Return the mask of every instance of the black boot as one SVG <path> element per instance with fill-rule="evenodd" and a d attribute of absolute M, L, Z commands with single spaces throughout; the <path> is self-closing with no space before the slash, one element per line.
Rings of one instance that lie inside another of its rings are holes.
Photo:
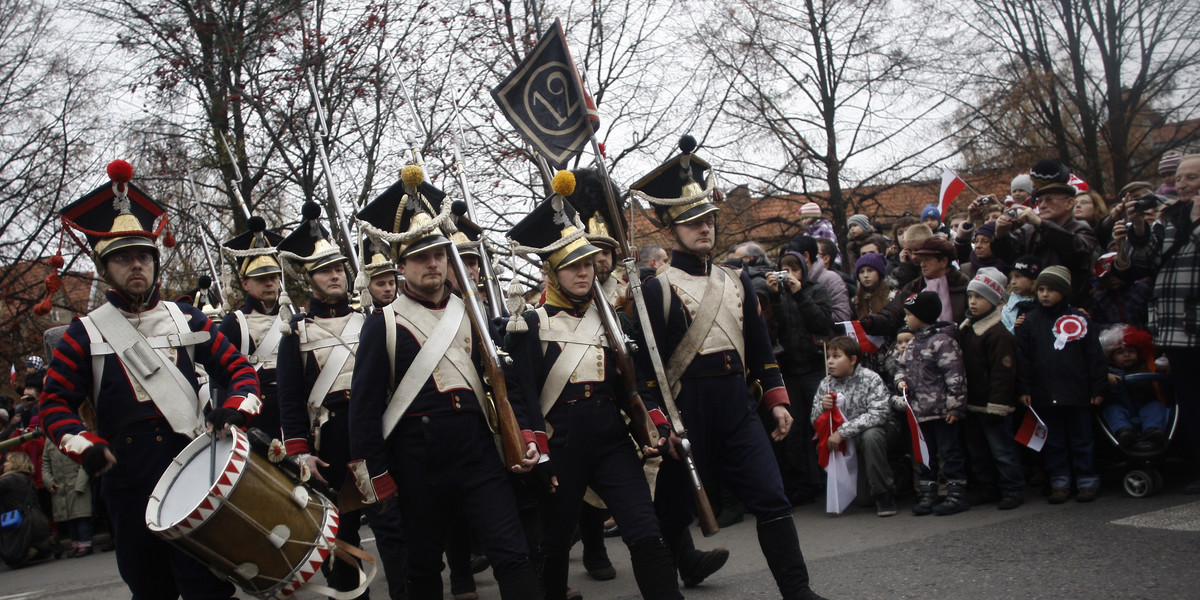
<path fill-rule="evenodd" d="M 617 573 L 607 554 L 604 537 L 604 522 L 607 517 L 606 511 L 592 506 L 585 502 L 580 514 L 579 527 L 583 549 L 583 562 L 589 576 L 598 581 L 607 581 L 615 578 Z"/>
<path fill-rule="evenodd" d="M 758 523 L 757 530 L 760 546 L 769 567 L 775 579 L 784 600 L 824 600 L 810 588 L 808 571 L 799 544 L 792 516 L 788 515 Z"/>
<path fill-rule="evenodd" d="M 541 553 L 538 558 L 538 571 L 545 600 L 562 600 L 566 599 L 568 574 L 569 555 L 565 553 Z"/>
<path fill-rule="evenodd" d="M 406 594 L 408 600 L 441 600 L 443 596 L 443 586 L 440 574 L 429 576 L 414 576 L 410 573 L 407 579 Z"/>
<path fill-rule="evenodd" d="M 966 482 L 953 481 L 948 483 L 948 495 L 943 501 L 932 508 L 933 512 L 939 516 L 953 515 L 970 509 L 970 506 L 966 499 Z"/>
<path fill-rule="evenodd" d="M 920 482 L 918 502 L 910 509 L 914 515 L 921 516 L 931 514 L 933 507 L 936 502 L 937 498 L 938 485 L 936 481 L 930 482 Z"/>
<path fill-rule="evenodd" d="M 633 571 L 639 589 L 644 600 L 682 600 L 683 596 L 679 592 L 677 580 L 671 558 L 666 546 L 660 538 L 650 538 L 633 543 L 629 548 Z"/>
<path fill-rule="evenodd" d="M 685 587 L 694 587 L 721 568 L 729 558 L 729 551 L 719 547 L 706 552 L 696 549 L 688 527 L 678 528 L 669 527 L 660 522 L 660 527 L 664 534 L 664 541 L 667 545 Z"/>

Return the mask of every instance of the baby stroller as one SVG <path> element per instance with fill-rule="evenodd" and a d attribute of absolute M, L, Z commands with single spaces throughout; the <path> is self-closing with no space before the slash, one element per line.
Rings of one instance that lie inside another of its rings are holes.
<path fill-rule="evenodd" d="M 1159 373 L 1133 373 L 1125 376 L 1124 380 L 1127 385 L 1142 385 L 1157 384 L 1168 404 L 1168 412 L 1165 442 L 1151 447 L 1136 445 L 1125 447 L 1121 446 L 1116 435 L 1102 417 L 1099 410 L 1094 414 L 1101 435 L 1097 439 L 1098 443 L 1107 442 L 1114 460 L 1107 467 L 1114 470 L 1119 469 L 1123 471 L 1122 483 L 1124 491 L 1131 497 L 1140 498 L 1149 496 L 1161 490 L 1165 484 L 1159 469 L 1166 460 L 1166 455 L 1178 427 L 1178 412 L 1169 379 L 1166 375 Z"/>

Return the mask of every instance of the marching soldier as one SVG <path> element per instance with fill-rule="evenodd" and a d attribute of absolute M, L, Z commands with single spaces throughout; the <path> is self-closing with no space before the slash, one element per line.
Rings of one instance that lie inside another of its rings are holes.
<path fill-rule="evenodd" d="M 303 207 L 301 224 L 277 246 L 279 253 L 304 279 L 312 294 L 307 311 L 294 316 L 279 346 L 277 368 L 281 424 L 287 454 L 300 456 L 317 479 L 327 483 L 335 495 L 342 512 L 336 538 L 354 546 L 360 546 L 361 508 L 351 509 L 343 497 L 353 497 L 352 486 L 349 494 L 342 493 L 343 487 L 354 485 L 347 477 L 350 458 L 350 384 L 364 316 L 351 308 L 346 258 L 329 238 L 329 233 L 320 222 L 321 208 L 309 201 Z M 375 536 L 392 598 L 402 597 L 404 537 L 397 512 L 377 509 L 366 513 Z M 324 566 L 329 586 L 342 591 L 354 590 L 358 584 L 358 566 L 335 558 Z"/>
<path fill-rule="evenodd" d="M 99 275 L 110 285 L 104 304 L 70 325 L 54 351 L 39 408 L 49 438 L 91 475 L 102 474 L 100 492 L 108 508 L 116 537 L 121 541 L 116 549 L 119 572 L 135 598 L 231 598 L 235 587 L 217 578 L 208 568 L 150 531 L 145 520 L 148 499 L 165 470 L 194 437 L 206 430 L 195 366 L 201 363 L 229 395 L 206 416 L 210 429 L 246 425 L 260 410 L 258 381 L 253 369 L 204 314 L 193 307 L 163 300 L 160 295 L 160 253 L 155 241 L 166 226 L 164 208 L 131 183 L 132 167 L 124 161 L 114 161 L 107 169 L 112 183 L 103 185 L 61 211 L 66 225 L 84 234 Z M 174 245 L 168 232 L 163 244 Z"/>
<path fill-rule="evenodd" d="M 526 396 L 539 398 L 559 483 L 556 494 L 544 494 L 540 501 L 544 526 L 541 539 L 542 578 L 547 598 L 565 598 L 570 550 L 586 489 L 590 486 L 611 509 L 631 556 L 634 574 L 644 599 L 681 599 L 671 558 L 660 536 L 649 487 L 619 407 L 629 404 L 592 290 L 597 283 L 595 259 L 601 250 L 585 241 L 584 232 L 571 225 L 576 211 L 561 196 L 569 194 L 574 182 L 570 172 L 562 171 L 556 178 L 558 195 L 549 198 L 509 231 L 509 237 L 540 255 L 547 278 L 546 300 L 542 307 L 526 313 L 515 323 L 507 345 L 517 364 L 518 380 Z M 658 422 L 667 423 L 657 410 Z"/>
<path fill-rule="evenodd" d="M 502 598 L 512 600 L 539 599 L 542 595 L 518 518 L 516 500 L 489 427 L 487 396 L 476 362 L 475 338 L 465 304 L 447 285 L 447 251 L 451 242 L 439 233 L 438 222 L 430 216 L 445 194 L 424 180 L 419 167 L 409 165 L 398 182 L 358 213 L 360 228 L 391 241 L 406 280 L 395 301 L 366 323 L 354 375 L 351 404 L 353 471 L 366 503 L 385 502 L 396 496 L 405 524 L 409 545 L 408 596 L 411 600 L 442 599 L 442 556 L 447 533 L 460 510 L 475 532 L 493 568 Z M 534 436 L 530 412 L 514 394 L 512 405 L 528 452 L 517 471 L 528 471 L 538 463 L 545 437 Z M 549 485 L 549 462 L 538 470 Z"/>
<path fill-rule="evenodd" d="M 670 386 L 692 443 L 695 461 L 702 474 L 718 476 L 756 517 L 760 546 L 785 600 L 820 598 L 809 586 L 809 577 L 772 449 L 747 388 L 748 379 L 761 381 L 764 401 L 777 422 L 771 438 L 782 440 L 792 425 L 787 395 L 753 288 L 746 273 L 713 264 L 718 208 L 711 201 L 715 190 L 710 165 L 693 155 L 696 141 L 687 135 L 679 142 L 682 152 L 633 185 L 633 194 L 651 204 L 676 241 L 669 268 L 645 283 L 644 301 L 649 313 L 649 324 L 666 367 L 665 380 L 656 384 Z M 676 554 L 682 575 L 700 558 L 684 535 L 694 516 L 685 469 L 680 461 L 664 460 L 658 478 L 655 502 L 666 540 Z M 646 381 L 644 394 L 659 398 L 655 382 Z M 680 439 L 671 434 L 669 444 L 672 456 Z"/>
<path fill-rule="evenodd" d="M 371 312 L 378 312 L 385 306 L 395 300 L 398 283 L 398 271 L 394 261 L 389 258 L 390 250 L 386 242 L 379 240 L 369 240 L 367 247 L 370 251 L 370 259 L 364 266 L 364 270 L 368 278 L 367 290 L 372 302 Z"/>
<path fill-rule="evenodd" d="M 220 332 L 235 345 L 257 372 L 259 377 L 263 409 L 253 425 L 274 438 L 282 438 L 276 382 L 277 351 L 282 337 L 282 320 L 279 314 L 282 270 L 275 247 L 283 238 L 278 234 L 266 230 L 265 220 L 255 215 L 248 220 L 249 231 L 222 243 L 222 251 L 230 262 L 235 265 L 245 298 L 243 304 L 225 316 L 220 325 Z"/>

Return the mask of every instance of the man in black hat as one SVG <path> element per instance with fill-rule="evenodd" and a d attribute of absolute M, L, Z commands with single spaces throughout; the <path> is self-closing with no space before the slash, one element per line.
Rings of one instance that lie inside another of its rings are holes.
<path fill-rule="evenodd" d="M 275 247 L 283 238 L 278 234 L 266 230 L 265 220 L 255 215 L 248 220 L 249 231 L 224 242 L 221 249 L 231 264 L 237 265 L 237 272 L 245 298 L 241 306 L 226 315 L 220 325 L 221 333 L 237 347 L 258 373 L 262 393 L 263 409 L 253 425 L 275 439 L 282 439 L 276 380 L 277 353 L 284 324 L 280 316 L 281 268 Z"/>
<path fill-rule="evenodd" d="M 650 323 L 639 323 L 643 330 L 651 328 L 666 367 L 666 381 L 644 381 L 643 397 L 659 399 L 659 386 L 670 386 L 686 426 L 698 469 L 705 475 L 717 474 L 756 518 L 761 550 L 785 600 L 820 598 L 809 586 L 809 577 L 774 454 L 746 387 L 750 378 L 762 382 L 763 400 L 777 424 L 770 437 L 782 441 L 792 425 L 788 398 L 751 282 L 745 273 L 714 265 L 712 255 L 716 244 L 718 208 L 711 202 L 716 192 L 709 165 L 692 154 L 697 142 L 687 135 L 680 142 L 681 153 L 632 186 L 634 196 L 650 203 L 675 240 L 670 267 L 646 282 L 644 298 Z M 694 583 L 703 558 L 685 535 L 694 515 L 687 474 L 681 461 L 664 460 L 658 477 L 655 501 L 664 536 L 674 553 L 685 584 Z M 666 427 L 672 456 L 680 440 Z M 648 357 L 643 359 L 645 372 L 650 373 Z"/>
<path fill-rule="evenodd" d="M 583 232 L 573 225 L 575 210 L 558 194 L 546 200 L 508 233 L 510 238 L 541 256 L 547 282 L 544 304 L 513 322 L 506 347 L 513 356 L 524 396 L 537 398 L 550 432 L 549 444 L 559 482 L 557 492 L 539 497 L 543 527 L 541 542 L 542 577 L 547 599 L 565 599 L 569 554 L 587 488 L 593 489 L 610 509 L 630 552 L 635 577 L 643 597 L 656 599 L 681 598 L 670 554 L 662 541 L 649 487 L 619 408 L 630 405 L 616 359 L 592 293 L 599 280 L 594 262 L 601 250 L 585 241 Z M 655 410 L 656 423 L 667 424 L 661 412 Z M 648 454 L 657 454 L 657 449 L 645 449 Z"/>
<path fill-rule="evenodd" d="M 1068 183 L 1071 174 L 1067 167 L 1055 160 L 1047 159 L 1034 164 L 1030 174 L 1035 186 L 1033 198 L 1038 210 L 1025 206 L 1014 206 L 1016 218 L 1004 213 L 998 218 L 992 248 L 994 255 L 1010 263 L 1022 255 L 1031 254 L 1039 259 L 1043 267 L 1058 265 L 1066 266 L 1072 274 L 1073 290 L 1070 299 L 1072 306 L 1087 306 L 1090 289 L 1090 270 L 1099 252 L 1096 236 L 1088 222 L 1073 218 L 1076 189 Z"/>
<path fill-rule="evenodd" d="M 364 266 L 364 270 L 368 278 L 367 290 L 372 302 L 371 312 L 378 312 L 386 305 L 395 300 L 398 284 L 398 270 L 394 261 L 389 257 L 390 249 L 386 242 L 379 240 L 370 240 L 367 246 L 370 253 L 370 258 Z"/>
<path fill-rule="evenodd" d="M 600 251 L 594 257 L 597 278 L 605 296 L 612 305 L 617 306 L 624 303 L 626 289 L 624 268 L 616 264 L 624 258 L 620 253 L 620 243 L 614 238 L 617 234 L 616 220 L 620 219 L 621 231 L 629 230 L 623 213 L 612 214 L 604 187 L 610 187 L 614 198 L 620 198 L 620 192 L 609 182 L 603 179 L 597 169 L 582 169 L 574 172 L 576 187 L 568 200 L 578 211 L 587 231 L 586 240 Z"/>
<path fill-rule="evenodd" d="M 447 534 L 459 514 L 468 520 L 492 566 L 502 599 L 511 600 L 540 599 L 542 595 L 518 518 L 516 500 L 489 427 L 487 392 L 474 357 L 476 341 L 465 303 L 447 285 L 449 239 L 441 234 L 439 220 L 432 217 L 445 195 L 425 181 L 419 167 L 408 166 L 399 181 L 358 213 L 360 228 L 391 243 L 406 279 L 395 301 L 366 321 L 351 389 L 352 471 L 366 504 L 398 502 L 408 542 L 407 596 L 411 600 L 440 600 L 442 596 L 442 555 Z M 535 412 L 520 399 L 519 390 L 511 389 L 510 400 L 528 452 L 518 471 L 528 471 L 537 465 L 546 437 L 534 435 Z"/>
<path fill-rule="evenodd" d="M 293 316 L 278 347 L 277 369 L 281 427 L 288 456 L 298 456 L 306 463 L 315 478 L 328 484 L 336 495 L 351 481 L 347 467 L 350 457 L 349 405 L 351 376 L 364 315 L 352 309 L 350 302 L 350 276 L 344 257 L 320 221 L 321 208 L 312 201 L 303 206 L 301 224 L 277 245 L 278 253 L 309 287 L 310 298 L 307 310 Z M 342 591 L 354 590 L 358 583 L 358 566 L 335 557 L 323 566 L 329 586 Z M 348 510 L 343 504 L 337 538 L 356 547 L 360 544 L 361 510 Z M 384 553 L 385 541 L 380 539 L 377 547 Z M 389 556 L 383 555 L 384 568 L 388 568 Z"/>
<path fill-rule="evenodd" d="M 110 286 L 106 303 L 70 325 L 55 350 L 40 408 L 46 434 L 62 451 L 81 464 L 90 475 L 102 474 L 100 490 L 108 508 L 117 539 L 117 565 L 134 598 L 230 598 L 234 592 L 233 584 L 217 579 L 207 567 L 151 532 L 146 524 L 146 503 L 162 474 L 188 443 L 205 429 L 195 365 L 202 364 L 228 396 L 206 416 L 210 429 L 244 425 L 260 411 L 258 380 L 251 366 L 199 310 L 160 299 L 159 251 L 155 241 L 166 225 L 163 208 L 130 182 L 133 168 L 123 161 L 114 161 L 107 169 L 112 180 L 63 210 L 64 223 L 85 235 L 98 272 Z"/>

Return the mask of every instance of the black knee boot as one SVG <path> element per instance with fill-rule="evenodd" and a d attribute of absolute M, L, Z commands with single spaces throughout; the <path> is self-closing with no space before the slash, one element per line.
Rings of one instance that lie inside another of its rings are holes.
<path fill-rule="evenodd" d="M 443 596 L 443 584 L 440 574 L 429 576 L 415 576 L 410 573 L 407 579 L 406 594 L 408 600 L 441 600 Z"/>
<path fill-rule="evenodd" d="M 543 553 L 538 554 L 534 559 L 537 575 L 540 580 L 544 600 L 564 600 L 566 595 L 567 587 L 569 559 L 569 554 L 563 553 Z"/>
<path fill-rule="evenodd" d="M 758 523 L 757 530 L 760 546 L 771 572 L 775 579 L 784 600 L 824 600 L 814 592 L 809 588 L 809 577 L 806 564 L 799 543 L 792 516 L 788 515 Z"/>
<path fill-rule="evenodd" d="M 674 566 L 666 546 L 660 538 L 650 538 L 636 542 L 629 546 L 633 571 L 639 589 L 644 600 L 682 600 L 683 596 L 679 592 Z"/>
<path fill-rule="evenodd" d="M 685 527 L 681 528 L 668 526 L 660 521 L 660 527 L 664 536 L 663 540 L 666 544 L 685 587 L 694 587 L 721 568 L 729 558 L 729 551 L 720 547 L 706 552 L 696 549 L 689 528 Z"/>
<path fill-rule="evenodd" d="M 497 582 L 501 600 L 542 600 L 545 596 L 532 563 L 527 558 L 517 561 L 510 561 L 506 564 L 493 566 L 493 575 Z M 565 591 L 566 586 L 564 582 L 561 588 Z M 565 567 L 563 571 L 565 578 Z"/>

